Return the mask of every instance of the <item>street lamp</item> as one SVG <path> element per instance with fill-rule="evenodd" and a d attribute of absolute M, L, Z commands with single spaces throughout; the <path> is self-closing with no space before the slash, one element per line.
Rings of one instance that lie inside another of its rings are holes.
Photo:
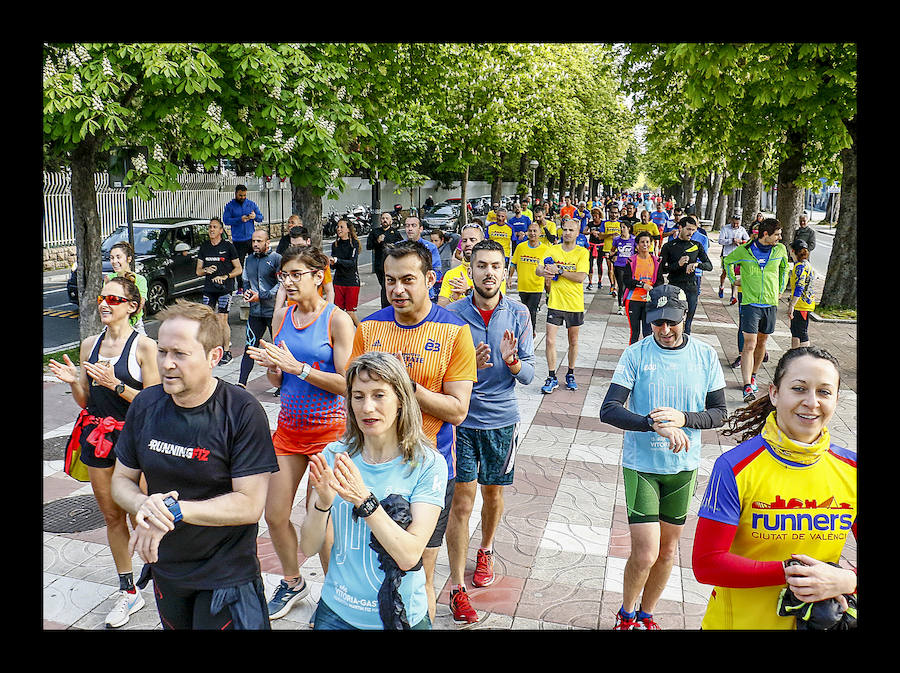
<path fill-rule="evenodd" d="M 538 195 L 535 194 L 535 189 L 536 169 L 539 165 L 539 161 L 533 159 L 528 163 L 532 170 L 532 184 L 531 188 L 532 194 L 532 198 L 537 198 Z"/>

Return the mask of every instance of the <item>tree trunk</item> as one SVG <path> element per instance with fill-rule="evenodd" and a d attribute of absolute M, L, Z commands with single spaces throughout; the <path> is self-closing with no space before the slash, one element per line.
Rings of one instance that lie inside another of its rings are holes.
<path fill-rule="evenodd" d="M 721 186 L 724 179 L 724 174 L 717 174 L 716 185 L 717 185 L 716 194 L 717 194 L 715 208 L 711 216 L 706 219 L 713 219 L 712 230 L 721 230 L 726 221 L 727 199 L 726 191 Z"/>
<path fill-rule="evenodd" d="M 461 231 L 462 227 L 468 222 L 467 213 L 468 215 L 467 200 L 467 187 L 469 172 L 469 166 L 467 165 L 463 173 L 460 185 L 460 197 L 461 201 L 459 230 Z"/>
<path fill-rule="evenodd" d="M 550 175 L 547 181 L 547 198 L 552 200 L 554 191 L 556 186 L 556 175 Z"/>
<path fill-rule="evenodd" d="M 493 175 L 491 190 L 491 207 L 495 204 L 499 204 L 502 193 L 502 165 L 505 157 L 505 153 L 501 151 L 499 154 L 497 167 Z"/>
<path fill-rule="evenodd" d="M 756 171 L 749 173 L 745 173 L 742 191 L 742 223 L 748 230 L 752 229 L 753 224 L 756 218 L 756 213 L 760 211 L 760 201 L 762 189 L 762 180 L 761 175 L 757 169 Z"/>
<path fill-rule="evenodd" d="M 322 242 L 322 195 L 316 192 L 313 188 L 296 185 L 292 182 L 292 212 L 297 214 L 302 218 L 304 226 L 309 230 L 312 246 L 321 248 Z"/>
<path fill-rule="evenodd" d="M 857 243 L 857 149 L 856 126 L 855 121 L 847 124 L 851 139 L 851 146 L 841 151 L 843 170 L 841 185 L 841 207 L 821 301 L 819 303 L 824 306 L 857 307 L 857 272 L 858 266 Z"/>
<path fill-rule="evenodd" d="M 77 254 L 77 273 L 80 335 L 82 340 L 100 332 L 102 327 L 96 302 L 96 298 L 102 290 L 102 275 L 100 245 L 102 241 L 101 224 L 98 211 L 94 175 L 96 165 L 98 141 L 89 138 L 83 141 L 71 156 L 71 188 L 73 212 L 73 221 Z"/>
<path fill-rule="evenodd" d="M 839 216 L 840 204 L 840 192 L 836 193 L 830 193 L 828 199 L 825 211 L 824 221 L 833 224 L 837 222 Z"/>
<path fill-rule="evenodd" d="M 559 174 L 559 196 L 558 200 L 561 205 L 565 195 L 565 191 L 567 183 L 566 171 L 565 166 L 561 166 Z"/>
<path fill-rule="evenodd" d="M 715 225 L 720 204 L 722 200 L 721 195 L 722 191 L 721 186 L 724 178 L 724 174 L 717 171 L 709 182 L 709 196 L 704 219 L 713 220 Z"/>
<path fill-rule="evenodd" d="M 694 189 L 694 178 L 686 167 L 684 171 L 680 177 L 681 181 L 681 193 L 677 205 L 685 208 L 689 205 Z"/>
<path fill-rule="evenodd" d="M 541 164 L 535 171 L 533 190 L 533 198 L 543 198 L 544 187 L 545 183 L 545 169 Z"/>
<path fill-rule="evenodd" d="M 521 153 L 520 158 L 518 180 L 517 188 L 516 190 L 517 194 L 522 195 L 527 194 L 527 186 L 529 182 L 530 175 L 528 172 L 528 158 L 527 153 Z"/>
<path fill-rule="evenodd" d="M 798 221 L 799 216 L 803 211 L 803 200 L 804 190 L 794 182 L 800 177 L 802 171 L 805 139 L 805 132 L 801 131 L 788 132 L 788 153 L 779 166 L 777 188 L 776 217 L 782 226 L 782 241 L 787 246 L 793 239 L 793 233 Z"/>

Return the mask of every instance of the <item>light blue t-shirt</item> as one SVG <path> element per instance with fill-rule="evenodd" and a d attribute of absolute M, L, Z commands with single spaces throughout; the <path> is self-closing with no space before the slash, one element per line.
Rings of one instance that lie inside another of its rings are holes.
<path fill-rule="evenodd" d="M 620 358 L 611 382 L 632 390 L 626 405 L 631 412 L 645 416 L 658 407 L 671 407 L 684 412 L 697 412 L 705 410 L 707 393 L 725 388 L 724 376 L 715 349 L 702 342 L 685 334 L 687 343 L 680 349 L 663 349 L 651 335 L 627 347 Z M 638 471 L 656 474 L 671 474 L 699 468 L 702 430 L 683 427 L 690 442 L 690 450 L 674 453 L 669 447 L 669 440 L 652 431 L 643 432 L 625 431 L 623 446 L 623 466 Z"/>
<path fill-rule="evenodd" d="M 378 592 L 385 577 L 376 553 L 370 546 L 371 530 L 363 518 L 353 521 L 352 512 L 353 505 L 337 495 L 332 503 L 331 518 L 334 529 L 334 540 L 321 597 L 331 610 L 344 620 L 359 629 L 384 629 L 378 609 Z M 372 465 L 363 461 L 361 453 L 352 458 L 359 471 L 365 484 L 380 501 L 392 493 L 402 496 L 411 503 L 424 502 L 443 508 L 448 479 L 448 466 L 440 454 L 433 450 L 428 450 L 423 460 L 412 468 L 399 457 L 386 463 Z M 411 626 L 423 620 L 428 610 L 425 586 L 425 571 L 421 568 L 415 571 L 408 571 L 402 579 L 399 591 L 405 608 L 408 622 Z M 346 452 L 347 446 L 339 442 L 332 442 L 324 448 L 322 455 L 332 468 L 337 453 Z"/>

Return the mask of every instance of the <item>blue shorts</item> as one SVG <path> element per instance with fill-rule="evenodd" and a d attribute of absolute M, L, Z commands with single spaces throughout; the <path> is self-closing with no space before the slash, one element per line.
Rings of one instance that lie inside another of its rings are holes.
<path fill-rule="evenodd" d="M 456 429 L 457 447 L 456 482 L 467 483 L 477 479 L 480 485 L 509 485 L 513 483 L 514 473 L 514 462 L 518 441 L 518 423 L 501 428 L 484 430 L 462 427 Z"/>
<path fill-rule="evenodd" d="M 777 306 L 771 306 L 761 307 L 747 304 L 741 307 L 740 314 L 740 330 L 745 333 L 750 334 L 772 334 L 775 330 L 775 325 L 777 314 Z"/>
<path fill-rule="evenodd" d="M 202 296 L 202 303 L 211 307 L 219 313 L 228 314 L 232 297 L 232 293 L 206 293 L 204 292 Z"/>

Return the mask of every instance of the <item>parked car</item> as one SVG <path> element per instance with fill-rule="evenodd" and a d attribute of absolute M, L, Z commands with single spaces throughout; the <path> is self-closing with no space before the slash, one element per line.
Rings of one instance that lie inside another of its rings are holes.
<path fill-rule="evenodd" d="M 162 310 L 171 298 L 202 290 L 204 279 L 195 275 L 199 246 L 208 239 L 209 220 L 177 217 L 140 220 L 133 223 L 136 271 L 146 277 L 148 284 L 148 294 L 145 300 L 145 313 L 149 315 Z M 122 241 L 128 241 L 128 227 L 122 224 L 101 243 L 102 268 L 104 275 L 112 272 L 109 256 L 112 245 Z M 78 304 L 76 268 L 73 268 L 67 283 L 67 292 L 71 302 Z"/>
<path fill-rule="evenodd" d="M 445 231 L 456 232 L 459 225 L 460 205 L 446 202 L 437 205 L 432 210 L 427 213 L 423 219 L 424 226 L 429 229 L 441 229 Z"/>

